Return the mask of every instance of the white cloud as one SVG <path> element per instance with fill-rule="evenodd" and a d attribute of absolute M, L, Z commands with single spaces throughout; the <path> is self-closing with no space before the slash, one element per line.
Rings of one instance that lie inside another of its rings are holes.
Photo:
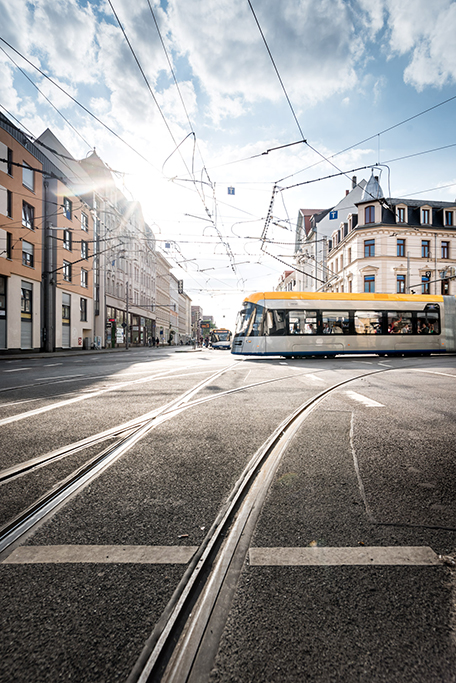
<path fill-rule="evenodd" d="M 389 13 L 388 22 L 391 34 L 390 45 L 394 54 L 411 54 L 411 60 L 404 73 L 404 81 L 420 91 L 427 86 L 440 86 L 456 82 L 456 4 L 451 0 L 403 0 L 399 3 L 394 0 L 387 0 L 387 8 Z"/>
<path fill-rule="evenodd" d="M 278 101 L 285 97 L 252 14 L 247 4 L 238 0 L 208 0 L 203 3 L 183 3 L 171 0 L 169 6 L 175 48 L 187 56 L 195 74 L 213 102 L 221 102 L 227 111 L 226 98 L 242 99 L 245 104 L 265 100 Z M 347 5 L 341 0 L 321 0 L 317 3 L 310 0 L 263 0 L 256 9 L 258 19 L 286 88 L 295 103 L 303 105 L 320 101 L 332 94 L 352 87 L 356 81 L 354 59 L 361 47 L 353 39 L 354 27 Z"/>

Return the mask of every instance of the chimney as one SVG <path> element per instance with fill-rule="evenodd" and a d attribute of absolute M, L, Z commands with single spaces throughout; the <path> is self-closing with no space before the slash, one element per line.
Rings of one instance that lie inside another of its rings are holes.
<path fill-rule="evenodd" d="M 356 176 L 352 176 L 352 189 L 356 189 L 355 188 L 357 184 L 357 178 Z"/>
<path fill-rule="evenodd" d="M 346 197 L 348 195 L 350 191 L 348 190 L 346 190 Z"/>

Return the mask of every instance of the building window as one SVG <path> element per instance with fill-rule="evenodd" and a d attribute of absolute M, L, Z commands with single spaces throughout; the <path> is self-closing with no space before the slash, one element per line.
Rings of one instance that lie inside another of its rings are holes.
<path fill-rule="evenodd" d="M 81 258 L 86 259 L 88 259 L 88 242 L 83 240 L 81 242 Z"/>
<path fill-rule="evenodd" d="M 70 323 L 71 309 L 70 299 L 65 299 L 65 301 L 62 301 L 62 322 L 68 324 Z"/>
<path fill-rule="evenodd" d="M 83 298 L 80 298 L 80 320 L 85 322 L 86 320 L 87 322 L 87 299 Z"/>
<path fill-rule="evenodd" d="M 28 283 L 22 283 L 28 286 L 21 286 L 21 314 L 28 316 L 26 317 L 31 317 L 32 309 L 32 290 L 31 285 L 28 285 Z"/>
<path fill-rule="evenodd" d="M 397 293 L 405 293 L 406 289 L 406 276 L 402 274 L 403 275 L 397 275 Z"/>
<path fill-rule="evenodd" d="M 421 254 L 422 258 L 426 258 L 429 259 L 430 257 L 430 240 L 422 240 L 421 243 Z"/>
<path fill-rule="evenodd" d="M 34 267 L 34 245 L 22 239 L 22 264 L 30 267 Z"/>
<path fill-rule="evenodd" d="M 64 215 L 68 220 L 72 220 L 72 202 L 66 196 L 63 201 Z"/>
<path fill-rule="evenodd" d="M 449 226 L 452 227 L 453 225 L 453 211 L 445 211 L 444 214 L 444 222 L 445 226 Z"/>
<path fill-rule="evenodd" d="M 365 258 L 370 257 L 374 257 L 375 255 L 375 242 L 374 238 L 369 240 L 365 240 L 364 243 L 364 256 Z"/>
<path fill-rule="evenodd" d="M 352 251 L 350 247 L 348 250 L 348 258 L 347 260 L 348 264 L 351 264 L 352 258 Z"/>
<path fill-rule="evenodd" d="M 88 216 L 83 212 L 81 212 L 81 229 L 87 232 L 88 230 Z"/>
<path fill-rule="evenodd" d="M 2 311 L 2 316 L 4 317 L 5 316 L 6 308 L 6 277 L 2 276 L 0 276 L 0 311 Z"/>
<path fill-rule="evenodd" d="M 422 276 L 421 280 L 422 284 L 421 289 L 422 289 L 421 293 L 424 294 L 430 294 L 430 279 L 429 277 L 425 275 L 426 276 Z"/>
<path fill-rule="evenodd" d="M 30 166 L 23 161 L 22 176 L 22 181 L 23 185 L 32 191 L 34 191 L 34 172 Z"/>
<path fill-rule="evenodd" d="M 365 209 L 365 224 L 374 223 L 375 223 L 375 207 L 373 206 L 367 206 Z"/>
<path fill-rule="evenodd" d="M 81 287 L 87 288 L 88 286 L 88 271 L 84 269 L 81 268 Z"/>
<path fill-rule="evenodd" d="M 375 276 L 371 275 L 373 276 L 365 276 L 364 279 L 364 292 L 370 293 L 374 293 L 375 291 Z"/>
<path fill-rule="evenodd" d="M 398 224 L 399 223 L 405 223 L 406 221 L 405 208 L 403 207 L 399 207 L 398 206 L 396 215 Z"/>
<path fill-rule="evenodd" d="M 72 235 L 70 231 L 68 230 L 64 230 L 63 235 L 63 248 L 70 251 L 72 250 Z"/>
<path fill-rule="evenodd" d="M 450 291 L 449 290 L 449 280 L 447 279 L 445 279 L 441 281 L 441 295 L 449 295 Z"/>
<path fill-rule="evenodd" d="M 430 225 L 430 210 L 428 209 L 422 209 L 422 217 L 421 215 L 422 220 L 422 224 Z"/>
<path fill-rule="evenodd" d="M 69 262 L 64 260 L 63 263 L 63 277 L 65 281 L 70 282 L 71 282 L 72 278 L 72 264 Z"/>
<path fill-rule="evenodd" d="M 405 239 L 397 239 L 397 256 L 400 257 L 405 257 Z"/>
<path fill-rule="evenodd" d="M 12 258 L 12 248 L 13 250 L 12 243 L 12 233 L 8 232 L 6 234 L 6 258 L 11 260 Z"/>
<path fill-rule="evenodd" d="M 13 153 L 12 149 L 8 148 L 7 149 L 7 174 L 10 176 L 14 175 L 13 174 Z"/>
<path fill-rule="evenodd" d="M 22 209 L 22 225 L 29 229 L 34 230 L 34 207 L 23 200 Z"/>
<path fill-rule="evenodd" d="M 444 259 L 449 259 L 449 245 L 450 245 L 449 241 L 442 241 L 441 244 L 441 258 Z"/>

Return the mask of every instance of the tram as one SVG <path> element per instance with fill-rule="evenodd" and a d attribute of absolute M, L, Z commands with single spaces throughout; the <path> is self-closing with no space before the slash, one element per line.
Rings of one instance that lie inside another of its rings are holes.
<path fill-rule="evenodd" d="M 456 351 L 456 296 L 445 296 L 367 293 L 278 292 L 259 292 L 246 297 L 238 314 L 231 352 L 240 355 L 298 357 L 314 356 L 331 357 L 341 354 L 363 354 L 394 355 L 443 353 Z"/>
<path fill-rule="evenodd" d="M 211 332 L 211 344 L 212 348 L 217 349 L 230 349 L 232 340 L 232 334 L 230 330 L 226 329 L 213 329 Z"/>

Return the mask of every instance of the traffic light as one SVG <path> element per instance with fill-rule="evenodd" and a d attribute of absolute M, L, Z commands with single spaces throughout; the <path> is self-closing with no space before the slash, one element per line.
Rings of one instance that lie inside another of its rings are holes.
<path fill-rule="evenodd" d="M 183 280 L 178 280 L 178 293 L 181 294 L 183 293 Z"/>

